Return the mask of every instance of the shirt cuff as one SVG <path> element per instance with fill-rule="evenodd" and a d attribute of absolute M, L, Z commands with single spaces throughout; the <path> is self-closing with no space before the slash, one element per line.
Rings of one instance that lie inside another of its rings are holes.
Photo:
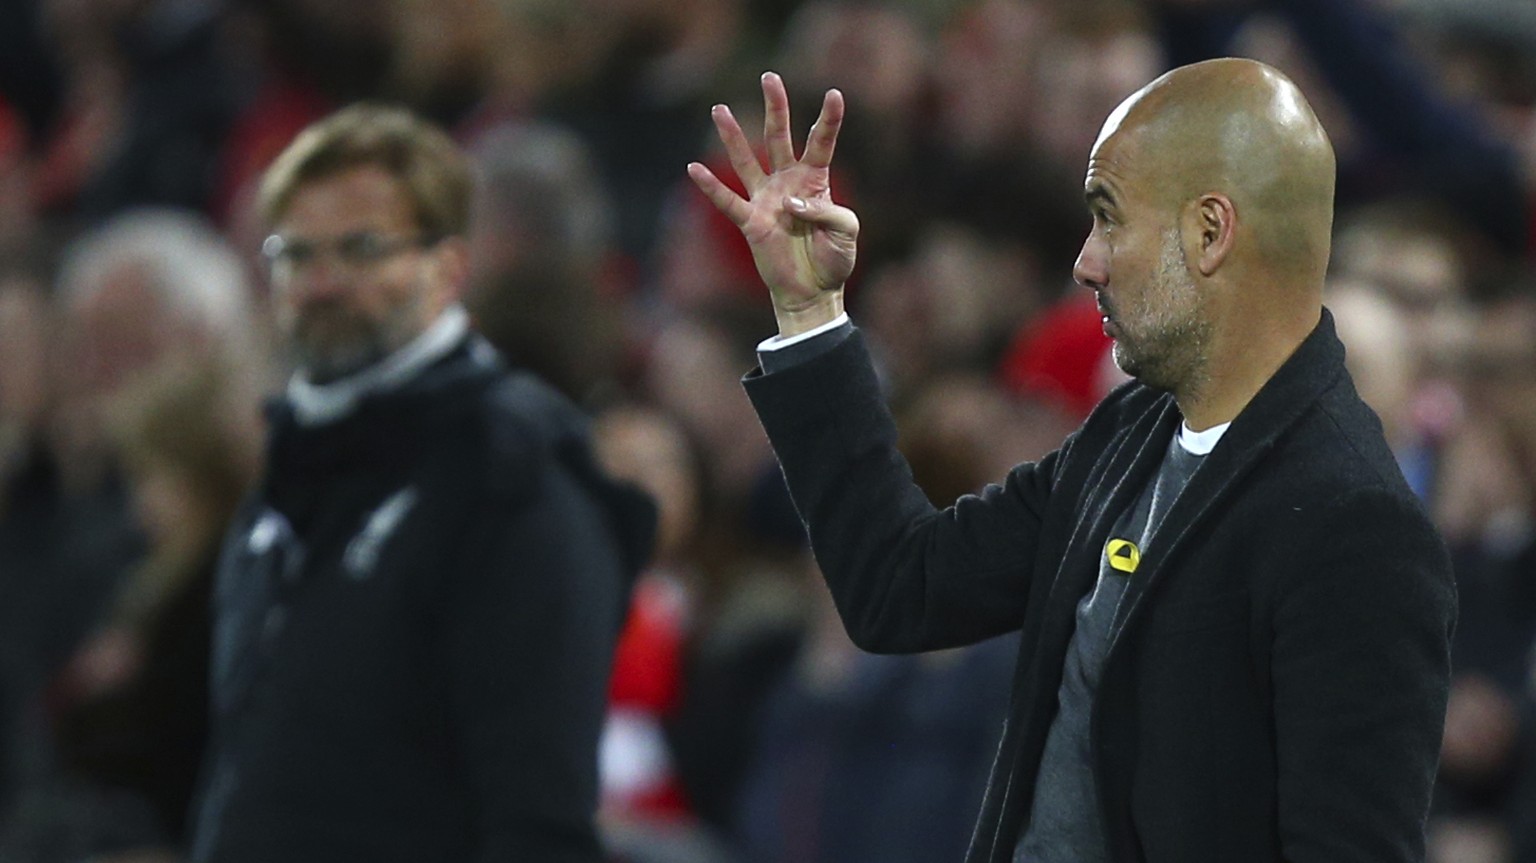
<path fill-rule="evenodd" d="M 761 342 L 757 347 L 759 363 L 764 373 L 770 374 L 806 361 L 834 348 L 853 332 L 853 326 L 848 315 L 844 313 L 832 320 L 811 330 L 788 337 L 775 336 Z"/>
<path fill-rule="evenodd" d="M 759 353 L 775 351 L 803 342 L 847 324 L 852 324 L 848 314 L 844 311 L 836 318 L 812 329 L 789 337 L 784 337 L 777 334 L 759 343 L 756 349 Z"/>

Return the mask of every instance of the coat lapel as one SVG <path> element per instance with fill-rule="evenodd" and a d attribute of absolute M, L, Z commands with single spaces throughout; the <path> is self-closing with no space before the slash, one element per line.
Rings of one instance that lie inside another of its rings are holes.
<path fill-rule="evenodd" d="M 1082 515 L 1070 539 L 1049 600 L 1051 620 L 1047 625 L 1064 624 L 1067 637 L 1074 627 L 1077 604 L 1093 586 L 1099 574 L 1099 556 L 1115 522 L 1143 489 L 1160 463 L 1178 421 L 1178 412 L 1171 398 L 1165 397 L 1122 435 L 1100 473 L 1090 479 L 1090 490 L 1081 509 Z M 1047 636 L 1044 643 L 1055 645 Z"/>
<path fill-rule="evenodd" d="M 1010 859 L 1012 847 L 1004 837 L 1017 837 L 1033 797 L 1034 772 L 1018 775 L 1018 765 L 1038 765 L 1049 725 L 1055 713 L 1067 648 L 1076 624 L 1077 605 L 1099 576 L 1099 554 L 1115 521 L 1149 479 L 1165 451 L 1179 415 L 1170 397 L 1162 399 L 1113 439 L 1107 454 L 1089 475 L 1078 518 L 1048 594 L 1042 626 L 1032 651 L 1021 645 L 1026 683 L 1015 689 L 1011 720 L 1005 728 L 1000 757 L 1010 768 L 1001 776 L 994 775 L 991 783 L 1003 782 L 991 844 L 994 859 Z"/>

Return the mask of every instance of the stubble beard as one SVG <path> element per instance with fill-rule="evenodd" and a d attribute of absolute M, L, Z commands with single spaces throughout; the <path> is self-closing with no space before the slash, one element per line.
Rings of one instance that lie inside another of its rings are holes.
<path fill-rule="evenodd" d="M 1142 299 L 1141 319 L 1134 327 L 1121 326 L 1122 334 L 1113 344 L 1113 359 L 1125 373 L 1152 387 L 1178 393 L 1200 389 L 1207 374 L 1207 358 L 1210 339 L 1210 323 L 1202 316 L 1199 289 L 1189 274 L 1188 263 L 1176 229 L 1170 229 L 1164 236 L 1158 270 L 1150 287 Z"/>
<path fill-rule="evenodd" d="M 420 292 L 412 292 L 409 299 L 394 307 L 381 320 L 371 320 L 361 315 L 338 309 L 328 309 L 323 312 L 330 327 L 321 328 L 312 317 L 318 312 L 302 314 L 294 321 L 285 339 L 286 352 L 294 368 L 310 383 L 324 385 L 358 373 L 378 363 L 416 338 L 424 330 L 419 320 L 424 298 Z"/>

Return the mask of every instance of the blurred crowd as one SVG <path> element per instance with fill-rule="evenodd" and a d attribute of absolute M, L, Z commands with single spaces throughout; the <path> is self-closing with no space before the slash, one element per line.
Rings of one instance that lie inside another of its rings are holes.
<path fill-rule="evenodd" d="M 250 203 L 258 174 L 302 126 L 359 98 L 400 102 L 445 126 L 473 154 L 478 172 L 470 307 L 478 326 L 515 363 L 540 373 L 591 411 L 603 461 L 654 494 L 662 509 L 658 554 L 638 585 L 618 655 L 602 752 L 603 828 L 616 860 L 634 863 L 918 863 L 962 856 L 1005 712 L 1017 646 L 1006 640 L 919 658 L 862 655 L 842 634 L 763 435 L 738 382 L 774 321 L 743 241 L 685 179 L 689 159 L 721 164 L 708 107 L 729 101 L 751 118 L 761 70 L 784 73 L 802 134 L 822 88 L 839 86 L 849 100 L 833 188 L 864 220 L 849 310 L 875 349 L 915 475 L 932 499 L 945 504 L 1054 447 L 1119 380 L 1090 294 L 1071 285 L 1070 268 L 1089 222 L 1080 197 L 1085 158 L 1104 117 L 1126 95 L 1170 66 L 1229 53 L 1261 58 L 1292 75 L 1317 107 L 1341 157 L 1330 296 L 1360 389 L 1381 417 L 1404 470 L 1454 549 L 1461 600 L 1453 686 L 1430 836 L 1432 861 L 1536 862 L 1536 14 L 1525 0 L 465 0 L 12 0 L 0 5 L 0 861 L 176 861 L 206 733 L 208 590 L 222 529 L 262 464 L 263 403 L 287 373 L 268 333 L 268 295 Z"/>

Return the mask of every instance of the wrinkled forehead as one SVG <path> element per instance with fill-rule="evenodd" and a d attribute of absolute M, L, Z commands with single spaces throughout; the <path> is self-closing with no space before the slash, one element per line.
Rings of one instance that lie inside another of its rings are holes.
<path fill-rule="evenodd" d="M 1138 197 L 1151 191 L 1160 181 L 1158 175 L 1161 169 L 1156 161 L 1149 161 L 1149 153 L 1144 132 L 1146 124 L 1140 121 L 1141 112 L 1133 111 L 1133 97 L 1121 103 L 1107 118 L 1088 156 L 1084 181 L 1086 194 L 1091 197 L 1103 191 L 1109 191 L 1114 199 L 1123 203 L 1130 197 Z"/>
<path fill-rule="evenodd" d="M 1121 102 L 1108 116 L 1103 124 L 1090 152 L 1090 158 L 1097 156 L 1109 140 L 1128 125 L 1127 121 L 1133 107 L 1138 103 L 1147 89 L 1143 88 Z"/>
<path fill-rule="evenodd" d="M 1164 171 L 1163 160 L 1155 155 L 1162 148 L 1161 144 L 1147 140 L 1149 117 L 1153 116 L 1146 97 L 1152 84 L 1124 99 L 1106 118 L 1089 154 L 1086 179 L 1089 185 L 1106 181 L 1126 192 L 1132 191 L 1132 187 L 1147 192 L 1149 183 L 1156 184 L 1162 181 L 1156 176 Z"/>
<path fill-rule="evenodd" d="M 1191 183 L 1202 184 L 1211 178 L 1215 163 L 1209 118 L 1158 79 L 1125 99 L 1107 117 L 1089 155 L 1088 166 L 1089 176 L 1097 174 L 1115 177 L 1123 184 L 1130 184 L 1145 192 L 1160 195 L 1187 189 Z"/>

